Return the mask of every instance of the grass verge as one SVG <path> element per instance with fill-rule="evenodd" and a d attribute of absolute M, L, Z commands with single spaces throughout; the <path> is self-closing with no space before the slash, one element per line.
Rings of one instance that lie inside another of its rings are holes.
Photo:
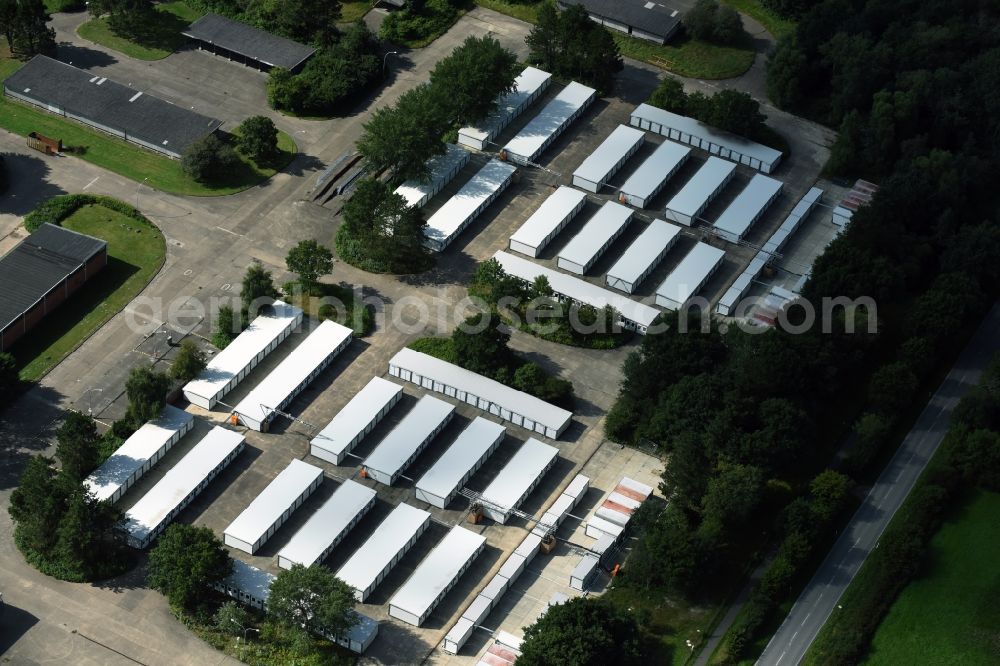
<path fill-rule="evenodd" d="M 538 18 L 538 13 L 544 2 L 525 3 L 523 2 L 509 2 L 505 0 L 475 0 L 476 5 L 495 11 L 532 24 L 536 23 Z"/>
<path fill-rule="evenodd" d="M 355 296 L 361 296 L 348 288 L 339 285 L 322 283 L 313 286 L 308 290 L 302 289 L 297 281 L 285 283 L 283 290 L 288 302 L 302 309 L 307 315 L 320 321 L 331 320 L 352 328 L 356 337 L 364 337 L 373 332 L 375 326 L 373 310 L 358 300 Z"/>
<path fill-rule="evenodd" d="M 80 37 L 119 52 L 129 57 L 141 60 L 153 61 L 165 58 L 184 44 L 186 39 L 181 33 L 191 22 L 198 19 L 203 14 L 180 1 L 157 4 L 158 17 L 156 22 L 149 26 L 147 32 L 132 39 L 120 36 L 112 31 L 106 17 L 93 19 L 82 24 L 77 31 Z"/>
<path fill-rule="evenodd" d="M 995 566 L 1000 557 L 1000 493 L 980 491 L 962 505 L 933 538 L 917 578 L 905 588 L 890 609 L 874 636 L 866 664 L 943 663 L 981 664 L 996 663 L 998 642 L 1000 638 L 1000 607 L 995 602 L 1000 586 L 1000 570 Z"/>
<path fill-rule="evenodd" d="M 760 0 L 721 0 L 740 12 L 746 14 L 763 25 L 766 30 L 776 39 L 793 31 L 797 25 L 795 21 L 781 16 L 761 5 Z"/>
<path fill-rule="evenodd" d="M 363 18 L 372 8 L 373 4 L 370 0 L 355 0 L 341 3 L 341 12 L 340 23 L 352 23 Z"/>
<path fill-rule="evenodd" d="M 746 72 L 752 65 L 756 54 L 751 46 L 721 46 L 684 37 L 676 38 L 668 45 L 660 45 L 626 35 L 611 29 L 612 35 L 622 55 L 629 58 L 644 61 L 683 77 L 714 80 L 738 77 Z"/>
<path fill-rule="evenodd" d="M 159 270 L 165 260 L 165 243 L 162 233 L 148 221 L 144 223 L 98 204 L 90 204 L 82 207 L 62 221 L 61 226 L 108 241 L 108 265 L 28 335 L 13 346 L 12 351 L 18 363 L 22 380 L 36 382 L 142 291 Z"/>
<path fill-rule="evenodd" d="M 627 585 L 615 585 L 604 595 L 604 599 L 624 611 L 636 614 L 645 630 L 654 640 L 647 643 L 647 649 L 654 649 L 656 654 L 643 654 L 647 663 L 682 666 L 691 659 L 692 651 L 684 642 L 689 640 L 696 644 L 702 640 L 716 614 L 716 607 L 697 607 L 666 597 L 661 593 L 651 592 L 647 593 Z"/>

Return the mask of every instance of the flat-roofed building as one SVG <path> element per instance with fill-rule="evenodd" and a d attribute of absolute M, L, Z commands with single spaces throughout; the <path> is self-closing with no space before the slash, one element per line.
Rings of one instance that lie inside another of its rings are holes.
<path fill-rule="evenodd" d="M 310 57 L 315 53 L 316 49 L 214 13 L 208 13 L 191 24 L 182 34 L 190 39 L 201 49 L 226 58 L 266 72 L 276 67 L 284 68 L 295 73 L 300 71 Z"/>

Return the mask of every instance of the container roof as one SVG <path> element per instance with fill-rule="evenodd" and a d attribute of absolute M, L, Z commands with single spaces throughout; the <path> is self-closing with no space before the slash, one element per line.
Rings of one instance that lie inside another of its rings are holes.
<path fill-rule="evenodd" d="M 503 509 L 515 508 L 524 498 L 525 494 L 558 455 L 557 448 L 529 437 L 513 457 L 481 494 L 482 501 Z"/>
<path fill-rule="evenodd" d="M 689 155 L 692 149 L 688 147 L 668 140 L 662 142 L 650 156 L 635 170 L 621 187 L 621 193 L 637 196 L 646 199 L 657 189 L 667 176 L 677 168 Z"/>
<path fill-rule="evenodd" d="M 315 481 L 323 476 L 323 469 L 294 458 L 236 518 L 223 532 L 247 543 L 253 544 L 264 535 Z"/>
<path fill-rule="evenodd" d="M 460 526 L 455 526 L 451 530 L 423 560 L 410 577 L 391 599 L 390 604 L 422 617 L 438 602 L 441 594 L 461 573 L 467 562 L 474 557 L 486 542 L 486 538 Z"/>
<path fill-rule="evenodd" d="M 600 184 L 606 180 L 610 172 L 617 167 L 624 158 L 640 144 L 644 141 L 645 133 L 641 130 L 624 125 L 619 125 L 583 162 L 573 173 L 574 178 L 578 177 L 588 181 Z"/>
<path fill-rule="evenodd" d="M 455 410 L 454 405 L 430 395 L 425 395 L 417 403 L 395 427 L 377 446 L 364 461 L 363 466 L 389 475 L 394 475 L 402 470 L 419 447 Z"/>
<path fill-rule="evenodd" d="M 375 500 L 376 491 L 352 480 L 346 480 L 320 507 L 316 509 L 279 552 L 277 556 L 308 567 L 317 563 L 324 550 L 341 537 L 350 527 L 353 521 Z"/>
<path fill-rule="evenodd" d="M 783 184 L 779 181 L 762 174 L 755 174 L 744 189 L 737 196 L 715 222 L 714 227 L 718 230 L 741 237 L 744 235 L 760 212 L 767 206 L 775 195 L 781 191 Z"/>
<path fill-rule="evenodd" d="M 430 513 L 405 503 L 398 504 L 359 549 L 353 554 L 337 572 L 336 576 L 356 589 L 365 590 L 374 583 L 378 576 L 393 560 L 396 556 L 430 519 Z"/>
<path fill-rule="evenodd" d="M 402 392 L 402 387 L 381 377 L 373 377 L 364 388 L 355 395 L 311 442 L 313 446 L 329 451 L 338 455 L 347 449 L 353 440 L 364 431 L 386 405 Z"/>
<path fill-rule="evenodd" d="M 468 472 L 487 455 L 494 443 L 505 434 L 506 428 L 479 415 L 470 423 L 434 464 L 416 483 L 416 488 L 435 496 L 446 498 L 452 493 L 456 491 Z"/>
<path fill-rule="evenodd" d="M 579 265 L 584 266 L 593 260 L 595 256 L 603 250 L 609 241 L 621 232 L 622 228 L 628 224 L 633 215 L 633 209 L 612 201 L 608 201 L 590 218 L 584 226 L 563 248 L 559 253 L 558 257 Z"/>
<path fill-rule="evenodd" d="M 511 119 L 523 109 L 527 101 L 540 89 L 546 86 L 551 79 L 551 74 L 542 70 L 529 66 L 514 80 L 514 90 L 510 93 L 497 97 L 497 108 L 478 124 L 460 129 L 459 133 L 484 142 L 494 138 L 499 131 L 509 123 Z"/>
<path fill-rule="evenodd" d="M 674 196 L 666 205 L 666 209 L 692 218 L 718 188 L 736 169 L 736 163 L 713 156 L 708 158 L 701 167 Z"/>
<path fill-rule="evenodd" d="M 516 166 L 493 158 L 488 162 L 454 195 L 447 201 L 428 219 L 425 234 L 429 239 L 445 244 L 465 223 L 468 219 L 477 213 L 479 208 L 508 182 L 516 170 Z"/>
<path fill-rule="evenodd" d="M 316 49 L 210 12 L 193 23 L 181 34 L 190 38 L 215 45 L 269 66 L 293 69 L 311 56 Z"/>
<path fill-rule="evenodd" d="M 586 194 L 579 190 L 566 186 L 559 186 L 524 223 L 509 239 L 512 241 L 536 248 L 554 231 L 567 216 L 586 200 Z"/>
<path fill-rule="evenodd" d="M 633 242 L 609 271 L 607 275 L 634 284 L 639 278 L 650 266 L 667 246 L 674 241 L 681 231 L 680 227 L 655 218 Z"/>
<path fill-rule="evenodd" d="M 707 277 L 722 260 L 725 254 L 724 250 L 699 241 L 694 248 L 688 253 L 667 277 L 656 290 L 657 294 L 682 305 L 698 291 Z"/>
<path fill-rule="evenodd" d="M 569 84 L 536 115 L 521 130 L 503 149 L 508 152 L 532 161 L 546 144 L 550 137 L 559 130 L 583 107 L 596 95 L 596 90 L 574 81 Z"/>

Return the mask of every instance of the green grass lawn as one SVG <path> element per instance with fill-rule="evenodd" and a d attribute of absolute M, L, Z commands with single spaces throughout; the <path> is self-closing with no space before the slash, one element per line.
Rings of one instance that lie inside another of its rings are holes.
<path fill-rule="evenodd" d="M 307 293 L 298 287 L 298 282 L 285 283 L 283 291 L 287 302 L 300 308 L 309 316 L 321 321 L 329 319 L 351 328 L 357 337 L 368 336 L 374 329 L 374 314 L 372 310 L 356 299 L 353 291 L 340 285 L 325 283 L 320 283 Z"/>
<path fill-rule="evenodd" d="M 1000 493 L 980 491 L 946 522 L 932 540 L 921 574 L 902 591 L 875 634 L 866 664 L 874 666 L 902 664 L 962 664 L 968 666 L 996 664 L 1000 658 L 1000 605 L 996 602 L 1000 591 L 1000 518 Z"/>
<path fill-rule="evenodd" d="M 162 233 L 156 228 L 99 205 L 86 205 L 65 219 L 61 226 L 108 241 L 108 265 L 28 335 L 17 342 L 12 350 L 18 362 L 21 378 L 27 381 L 38 380 L 142 291 L 159 270 L 165 259 L 165 243 Z"/>
<path fill-rule="evenodd" d="M 796 25 L 795 21 L 780 16 L 760 4 L 760 0 L 723 0 L 724 3 L 729 5 L 741 12 L 748 15 L 763 25 L 772 35 L 776 39 L 794 30 Z"/>
<path fill-rule="evenodd" d="M 742 75 L 752 66 L 755 56 L 755 52 L 752 47 L 720 46 L 683 37 L 676 38 L 666 45 L 660 45 L 626 35 L 611 29 L 611 33 L 623 56 L 648 62 L 680 76 L 711 80 L 732 78 Z"/>
<path fill-rule="evenodd" d="M 180 32 L 203 14 L 179 0 L 157 5 L 158 21 L 149 27 L 146 33 L 134 39 L 129 39 L 115 34 L 111 29 L 106 18 L 92 19 L 78 27 L 78 33 L 81 37 L 119 52 L 136 59 L 151 61 L 164 58 L 183 45 L 186 39 Z"/>
<path fill-rule="evenodd" d="M 373 3 L 369 0 L 355 0 L 341 3 L 341 15 L 340 22 L 345 23 L 352 23 L 362 18 L 371 9 Z"/>
<path fill-rule="evenodd" d="M 475 4 L 529 23 L 535 24 L 537 21 L 538 12 L 543 3 L 541 2 L 528 3 L 520 2 L 509 2 L 505 0 L 475 0 Z"/>

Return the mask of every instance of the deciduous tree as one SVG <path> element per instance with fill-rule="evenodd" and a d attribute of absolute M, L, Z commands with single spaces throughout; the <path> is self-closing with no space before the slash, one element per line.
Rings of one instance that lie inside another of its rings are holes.
<path fill-rule="evenodd" d="M 278 131 L 272 120 L 265 116 L 258 115 L 249 117 L 241 123 L 238 129 L 237 142 L 240 150 L 258 164 L 274 158 L 278 153 Z"/>
<path fill-rule="evenodd" d="M 192 339 L 184 339 L 181 344 L 177 354 L 171 365 L 169 374 L 172 379 L 186 382 L 195 378 L 207 366 L 207 360 L 205 354 Z"/>
<path fill-rule="evenodd" d="M 324 567 L 316 565 L 308 567 L 296 564 L 290 569 L 283 570 L 272 583 L 267 601 L 266 610 L 269 617 L 288 626 L 311 632 L 320 632 L 333 636 L 341 636 L 358 622 L 357 615 L 353 609 L 355 604 L 354 590 Z"/>
<path fill-rule="evenodd" d="M 209 586 L 227 577 L 232 571 L 232 562 L 223 544 L 209 528 L 174 523 L 161 535 L 149 556 L 148 584 L 166 596 L 172 606 L 187 609 L 193 608 Z"/>
<path fill-rule="evenodd" d="M 307 239 L 300 242 L 287 253 L 286 260 L 286 265 L 289 271 L 298 274 L 300 281 L 307 287 L 316 283 L 319 277 L 329 274 L 333 267 L 333 256 L 330 250 L 311 239 Z"/>
<path fill-rule="evenodd" d="M 551 606 L 542 617 L 526 629 L 518 663 L 524 666 L 603 666 L 609 664 L 628 666 L 644 663 L 641 652 L 641 632 L 634 618 L 618 610 L 609 603 L 599 599 L 577 597 L 562 604 Z"/>
<path fill-rule="evenodd" d="M 99 438 L 95 421 L 89 416 L 73 411 L 67 411 L 64 419 L 56 433 L 57 442 L 56 455 L 60 462 L 62 474 L 72 485 L 79 484 L 100 462 Z"/>

